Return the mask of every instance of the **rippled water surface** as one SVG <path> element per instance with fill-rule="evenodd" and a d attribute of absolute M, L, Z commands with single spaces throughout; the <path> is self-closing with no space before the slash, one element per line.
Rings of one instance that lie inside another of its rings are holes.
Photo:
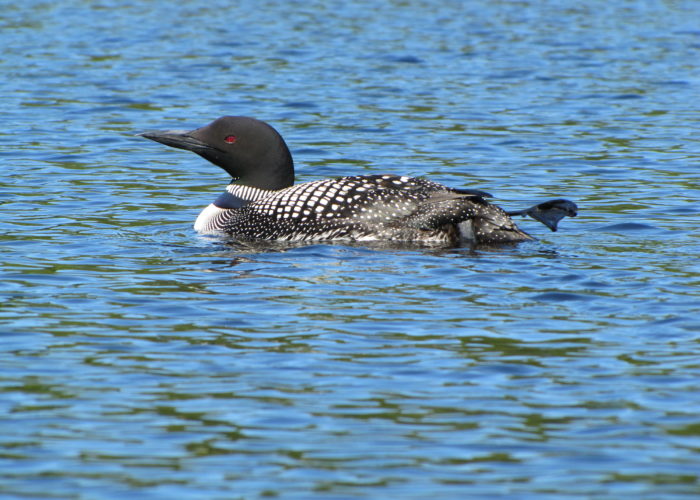
<path fill-rule="evenodd" d="M 622 498 L 697 497 L 700 493 L 700 145 L 700 3 L 693 1 L 559 2 L 555 1 L 205 2 L 75 2 L 5 4 L 0 15 L 2 116 L 0 198 L 0 495 L 4 498 L 324 498 Z M 574 199 L 582 212 L 554 233 L 530 220 L 521 224 L 541 239 L 512 248 L 391 248 L 322 244 L 292 247 L 240 244 L 195 234 L 191 223 L 228 182 L 225 173 L 196 156 L 146 141 L 134 134 L 153 128 L 196 128 L 223 114 L 253 115 L 275 125 L 291 145 L 300 181 L 347 174 L 400 173 L 493 192 L 499 204 L 514 210 L 555 196 Z"/>

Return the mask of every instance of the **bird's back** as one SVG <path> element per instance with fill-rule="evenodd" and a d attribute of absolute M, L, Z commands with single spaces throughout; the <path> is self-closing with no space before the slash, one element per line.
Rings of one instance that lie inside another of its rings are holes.
<path fill-rule="evenodd" d="M 499 243 L 521 241 L 532 238 L 519 230 L 503 210 L 485 201 L 483 192 L 455 190 L 434 182 L 405 176 L 371 175 L 367 176 L 355 176 L 309 182 L 270 192 L 240 208 L 228 210 L 220 216 L 219 229 L 240 238 L 292 241 L 335 240 L 341 239 L 361 241 L 411 241 L 429 243 L 455 243 L 464 239 L 479 239 L 481 243 Z"/>

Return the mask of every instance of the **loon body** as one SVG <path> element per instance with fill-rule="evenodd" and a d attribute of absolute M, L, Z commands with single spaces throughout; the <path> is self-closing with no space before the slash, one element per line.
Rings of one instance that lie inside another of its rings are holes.
<path fill-rule="evenodd" d="M 224 116 L 204 127 L 191 131 L 160 131 L 142 133 L 144 137 L 174 147 L 192 151 L 224 169 L 233 178 L 224 193 L 202 211 L 195 223 L 195 230 L 205 233 L 223 232 L 241 239 L 289 241 L 312 241 L 329 240 L 418 242 L 453 245 L 464 241 L 480 244 L 514 243 L 534 239 L 512 222 L 511 215 L 529 215 L 555 231 L 559 220 L 566 216 L 575 216 L 577 208 L 573 202 L 561 199 L 545 202 L 525 210 L 509 213 L 485 200 L 490 194 L 478 190 L 450 188 L 441 184 L 419 178 L 391 175 L 372 175 L 352 176 L 294 184 L 294 168 L 291 154 L 280 134 L 268 124 L 249 117 Z"/>

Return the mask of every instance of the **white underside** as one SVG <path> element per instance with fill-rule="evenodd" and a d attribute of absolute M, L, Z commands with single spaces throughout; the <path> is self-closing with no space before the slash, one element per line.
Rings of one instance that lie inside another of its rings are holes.
<path fill-rule="evenodd" d="M 222 228 L 225 218 L 223 214 L 233 209 L 239 208 L 259 199 L 263 198 L 273 192 L 241 185 L 229 184 L 224 192 L 217 199 L 202 210 L 196 220 L 194 226 L 195 231 L 205 234 L 214 234 L 224 232 Z"/>
<path fill-rule="evenodd" d="M 221 229 L 217 229 L 214 223 L 218 216 L 227 211 L 229 209 L 224 209 L 216 206 L 212 203 L 203 209 L 197 218 L 194 225 L 195 231 L 205 234 L 221 233 Z"/>
<path fill-rule="evenodd" d="M 467 220 L 462 222 L 457 225 L 461 241 L 472 241 L 476 238 L 474 238 L 473 224 L 472 220 Z"/>

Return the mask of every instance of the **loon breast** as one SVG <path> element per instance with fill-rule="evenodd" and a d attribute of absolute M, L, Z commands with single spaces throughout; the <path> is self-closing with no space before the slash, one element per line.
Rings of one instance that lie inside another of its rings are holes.
<path fill-rule="evenodd" d="M 266 196 L 270 196 L 272 192 L 251 187 L 232 184 L 229 184 L 226 189 L 214 202 L 210 204 L 201 211 L 194 224 L 194 228 L 197 232 L 204 233 L 214 233 L 224 231 L 225 222 L 229 218 L 232 211 L 238 209 Z"/>

